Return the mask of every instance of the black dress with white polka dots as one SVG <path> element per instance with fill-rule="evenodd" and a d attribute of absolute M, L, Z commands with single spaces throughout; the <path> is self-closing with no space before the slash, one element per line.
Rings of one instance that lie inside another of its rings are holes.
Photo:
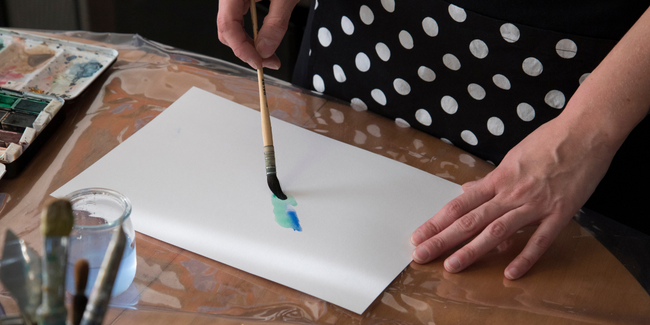
<path fill-rule="evenodd" d="M 390 0 L 345 1 L 320 0 L 313 3 L 311 35 L 302 86 L 348 101 L 357 109 L 367 109 L 395 120 L 399 125 L 412 127 L 440 138 L 484 159 L 499 163 L 508 151 L 535 129 L 559 114 L 580 84 L 615 45 L 615 41 L 548 31 L 480 15 L 443 1 L 402 2 Z"/>
<path fill-rule="evenodd" d="M 555 0 L 533 1 L 497 0 L 452 0 L 453 4 L 439 0 L 313 0 L 309 21 L 292 81 L 305 88 L 323 92 L 349 102 L 356 109 L 366 109 L 393 119 L 401 126 L 412 127 L 440 138 L 482 158 L 498 164 L 509 150 L 539 126 L 559 115 L 580 84 L 650 5 L 649 0 Z M 638 189 L 638 184 L 650 184 L 647 143 L 650 138 L 650 121 L 647 117 L 635 128 L 617 153 L 607 173 L 585 206 L 650 235 L 650 225 L 647 221 L 646 191 Z"/>

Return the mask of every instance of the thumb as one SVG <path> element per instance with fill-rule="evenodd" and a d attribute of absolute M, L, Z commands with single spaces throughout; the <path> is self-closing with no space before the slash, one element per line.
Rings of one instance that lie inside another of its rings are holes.
<path fill-rule="evenodd" d="M 296 0 L 272 0 L 270 3 L 269 12 L 265 18 L 262 26 L 259 32 L 257 41 L 256 42 L 256 49 L 262 58 L 268 58 L 272 56 L 278 47 L 287 30 L 292 11 L 298 1 Z"/>

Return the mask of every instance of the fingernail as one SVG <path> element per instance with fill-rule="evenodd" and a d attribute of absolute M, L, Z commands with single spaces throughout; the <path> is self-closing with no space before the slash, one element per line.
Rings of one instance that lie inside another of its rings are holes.
<path fill-rule="evenodd" d="M 273 63 L 265 63 L 264 66 L 265 67 L 270 69 L 277 70 L 279 69 L 279 66 L 277 64 Z"/>
<path fill-rule="evenodd" d="M 517 279 L 519 277 L 519 273 L 517 269 L 513 267 L 511 267 L 505 271 L 505 274 L 508 279 L 513 280 Z"/>
<path fill-rule="evenodd" d="M 266 39 L 262 39 L 257 43 L 256 48 L 257 50 L 262 57 L 263 58 L 268 58 L 272 56 L 274 52 L 275 47 L 278 45 L 273 42 Z"/>
<path fill-rule="evenodd" d="M 411 243 L 416 246 L 418 245 L 426 239 L 424 237 L 420 230 L 415 230 L 417 231 L 413 233 L 411 237 Z"/>
<path fill-rule="evenodd" d="M 429 252 L 428 251 L 425 247 L 421 246 L 420 246 L 416 248 L 414 252 L 414 260 L 419 263 L 427 260 L 429 256 Z"/>
<path fill-rule="evenodd" d="M 459 260 L 456 257 L 452 256 L 445 261 L 445 268 L 450 272 L 454 272 L 459 269 L 460 269 L 461 265 Z"/>
<path fill-rule="evenodd" d="M 247 61 L 248 64 L 254 69 L 258 69 L 258 68 L 254 61 Z"/>

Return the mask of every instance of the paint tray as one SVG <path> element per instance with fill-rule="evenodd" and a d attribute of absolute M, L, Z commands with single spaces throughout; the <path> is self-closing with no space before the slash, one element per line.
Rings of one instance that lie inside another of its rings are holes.
<path fill-rule="evenodd" d="M 9 178 L 16 177 L 48 139 L 65 118 L 65 114 L 61 109 L 64 103 L 63 98 L 42 94 L 21 92 L 9 89 L 0 88 L 0 164 L 0 178 L 5 170 L 4 177 Z"/>
<path fill-rule="evenodd" d="M 92 45 L 40 36 L 19 31 L 0 29 L 0 87 L 23 92 L 33 92 L 57 97 L 68 100 L 74 99 L 84 90 L 104 71 L 116 60 L 118 54 L 117 50 Z"/>

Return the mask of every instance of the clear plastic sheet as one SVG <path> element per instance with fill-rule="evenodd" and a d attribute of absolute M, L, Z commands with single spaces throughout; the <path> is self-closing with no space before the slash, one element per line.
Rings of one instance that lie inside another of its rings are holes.
<path fill-rule="evenodd" d="M 194 324 L 267 322 L 272 323 L 363 324 L 385 323 L 406 324 L 491 324 L 496 323 L 557 324 L 596 323 L 650 324 L 650 297 L 648 293 L 650 238 L 631 229 L 589 211 L 583 211 L 568 225 L 533 269 L 519 281 L 508 281 L 503 276 L 503 270 L 525 245 L 535 228 L 526 227 L 460 274 L 450 274 L 443 269 L 444 256 L 426 265 L 410 264 L 361 316 L 334 305 L 138 233 L 137 272 L 133 283 L 126 292 L 113 298 L 105 324 L 183 323 Z M 49 194 L 96 161 L 154 118 L 193 85 L 254 109 L 259 109 L 256 74 L 253 70 L 212 58 L 184 51 L 133 35 L 80 32 L 48 32 L 50 36 L 110 47 L 119 50 L 118 60 L 76 100 L 65 105 L 68 118 L 17 179 L 0 181 L 0 243 L 4 242 L 4 231 L 9 228 L 39 252 L 43 246 L 38 224 L 40 211 Z M 483 177 L 493 166 L 453 146 L 393 121 L 362 110 L 357 111 L 347 104 L 272 78 L 267 78 L 268 103 L 272 115 L 318 133 L 402 162 L 460 184 Z M 8 316 L 19 312 L 8 291 L 2 287 L 0 303 Z M 170 148 L 169 156 L 160 159 L 192 159 L 182 148 Z"/>

